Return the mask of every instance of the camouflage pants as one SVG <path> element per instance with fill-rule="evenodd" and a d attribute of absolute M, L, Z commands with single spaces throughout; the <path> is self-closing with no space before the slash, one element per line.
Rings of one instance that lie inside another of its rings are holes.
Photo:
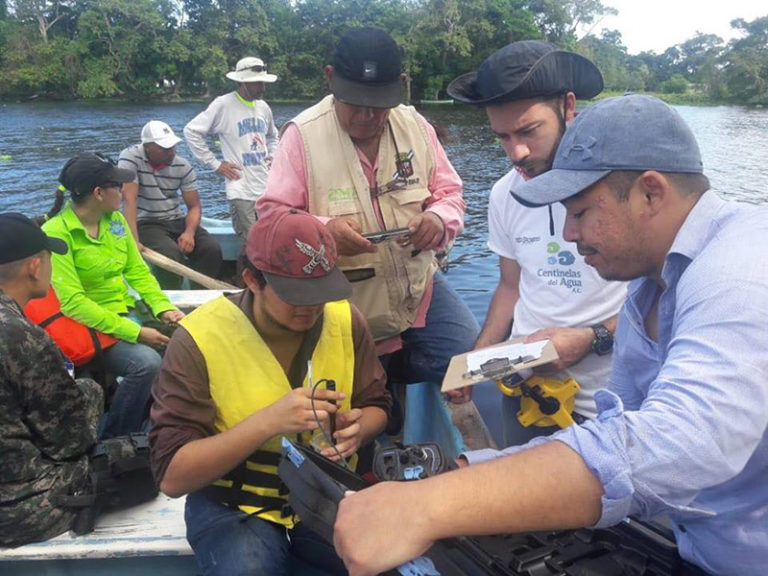
<path fill-rule="evenodd" d="M 53 463 L 47 473 L 32 480 L 31 485 L 23 486 L 23 491 L 33 495 L 3 508 L 0 518 L 0 546 L 16 546 L 52 538 L 69 530 L 78 513 L 78 509 L 61 506 L 57 501 L 58 496 L 72 495 L 86 487 L 89 475 L 88 457 L 85 453 L 81 458 L 75 461 Z M 89 424 L 93 429 L 94 439 L 103 407 L 103 393 L 101 387 L 92 379 L 77 379 L 77 384 L 86 395 L 88 408 Z"/>

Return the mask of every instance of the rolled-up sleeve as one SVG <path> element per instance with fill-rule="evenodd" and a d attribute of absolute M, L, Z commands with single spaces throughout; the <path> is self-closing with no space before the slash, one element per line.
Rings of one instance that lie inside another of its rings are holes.
<path fill-rule="evenodd" d="M 625 330 L 618 330 L 612 388 L 622 391 L 622 398 L 610 390 L 597 391 L 595 398 L 599 414 L 596 420 L 563 430 L 547 439 L 539 439 L 522 447 L 500 452 L 490 451 L 468 454 L 470 463 L 498 457 L 547 441 L 561 441 L 579 454 L 604 488 L 602 515 L 597 526 L 613 525 L 628 515 L 650 517 L 663 513 L 673 513 L 677 519 L 692 519 L 715 515 L 712 511 L 696 506 L 694 500 L 701 491 L 723 484 L 740 473 L 756 452 L 768 426 L 768 350 L 764 342 L 764 327 L 768 321 L 768 311 L 755 309 L 753 302 L 763 302 L 766 288 L 758 283 L 732 280 L 699 281 L 700 287 L 679 292 L 676 307 L 665 310 L 662 300 L 659 315 L 674 314 L 674 325 L 669 342 L 660 343 L 665 355 L 638 410 L 625 410 L 622 399 L 625 394 L 631 403 L 637 399 L 632 392 L 638 337 Z M 619 328 L 634 329 L 627 323 L 621 323 Z"/>

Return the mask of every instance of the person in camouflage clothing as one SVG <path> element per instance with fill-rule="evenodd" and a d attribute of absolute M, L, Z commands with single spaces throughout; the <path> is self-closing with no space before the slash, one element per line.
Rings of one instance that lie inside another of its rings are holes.
<path fill-rule="evenodd" d="M 29 300 L 46 295 L 51 276 L 51 252 L 65 253 L 67 249 L 65 242 L 44 235 L 38 226 L 21 214 L 0 214 L 0 463 L 0 545 L 9 546 L 48 539 L 69 530 L 79 509 L 63 506 L 62 497 L 73 495 L 86 488 L 89 473 L 88 452 L 97 440 L 97 427 L 103 404 L 102 390 L 96 382 L 88 379 L 73 380 L 66 367 L 67 360 L 46 333 L 23 316 L 22 309 Z"/>

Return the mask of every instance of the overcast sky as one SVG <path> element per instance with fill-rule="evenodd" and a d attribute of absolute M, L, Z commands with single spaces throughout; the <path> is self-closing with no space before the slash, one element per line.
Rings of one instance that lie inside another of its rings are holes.
<path fill-rule="evenodd" d="M 618 30 L 622 35 L 623 43 L 631 54 L 652 50 L 660 54 L 669 47 L 683 42 L 693 37 L 697 31 L 707 34 L 716 34 L 726 41 L 737 36 L 738 32 L 730 27 L 730 21 L 737 18 L 742 18 L 749 22 L 759 17 L 768 16 L 768 0 L 603 0 L 603 5 L 614 7 L 619 11 L 619 15 L 606 17 L 593 29 L 593 34 L 599 36 L 603 28 Z"/>

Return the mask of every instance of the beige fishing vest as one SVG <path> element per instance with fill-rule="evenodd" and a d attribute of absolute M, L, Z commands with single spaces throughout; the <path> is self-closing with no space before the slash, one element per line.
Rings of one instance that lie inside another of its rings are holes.
<path fill-rule="evenodd" d="M 339 124 L 333 106 L 333 97 L 329 96 L 292 119 L 302 134 L 307 165 L 309 196 L 309 211 L 314 215 L 334 217 L 351 216 L 361 223 L 363 233 L 382 231 L 374 210 L 369 187 L 354 145 Z M 364 314 L 375 340 L 380 340 L 400 333 L 411 326 L 426 289 L 437 267 L 433 251 L 426 251 L 411 257 L 413 249 L 410 245 L 403 247 L 393 241 L 379 243 L 377 253 L 340 258 L 338 264 L 345 272 L 353 287 L 352 301 Z M 401 105 L 389 111 L 389 126 L 380 139 L 378 155 L 377 187 L 380 210 L 386 230 L 407 227 L 409 221 L 423 210 L 423 204 L 430 196 L 428 185 L 435 161 L 423 123 L 413 108 Z M 396 161 L 397 153 L 409 162 L 413 172 L 406 179 L 398 178 Z"/>

